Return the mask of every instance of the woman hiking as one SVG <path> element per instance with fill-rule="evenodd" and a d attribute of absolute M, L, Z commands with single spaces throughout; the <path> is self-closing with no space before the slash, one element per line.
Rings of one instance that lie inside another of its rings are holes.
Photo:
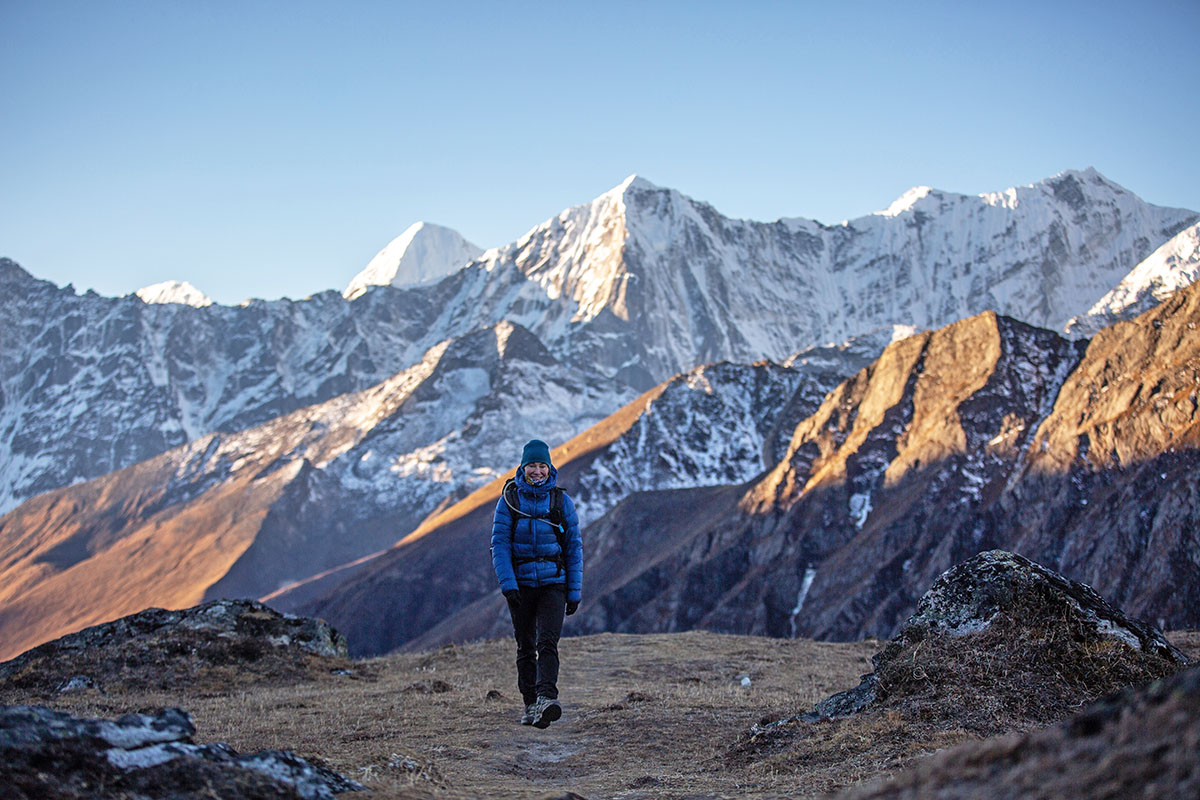
<path fill-rule="evenodd" d="M 571 498 L 556 486 L 556 474 L 546 442 L 534 439 L 524 446 L 520 465 L 514 477 L 507 482 L 495 510 L 491 540 L 493 567 L 509 608 L 517 644 L 516 660 L 518 684 L 525 706 L 520 722 L 543 729 L 562 716 L 557 685 L 559 667 L 558 646 L 565 615 L 575 614 L 581 599 L 582 569 L 582 545 L 577 515 Z"/>

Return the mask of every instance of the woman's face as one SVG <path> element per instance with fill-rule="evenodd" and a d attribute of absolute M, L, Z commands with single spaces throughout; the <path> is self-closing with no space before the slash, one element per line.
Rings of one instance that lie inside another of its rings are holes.
<path fill-rule="evenodd" d="M 532 462 L 524 466 L 524 475 L 527 482 L 534 485 L 538 484 L 546 480 L 549 475 L 549 465 L 539 462 Z"/>

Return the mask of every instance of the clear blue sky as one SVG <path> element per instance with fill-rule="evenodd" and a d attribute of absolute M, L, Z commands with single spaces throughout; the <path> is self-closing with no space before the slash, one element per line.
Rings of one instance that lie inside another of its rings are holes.
<path fill-rule="evenodd" d="M 1032 183 L 1069 168 L 1094 167 L 1151 203 L 1200 210 L 1200 45 L 1200 2 L 1193 0 L 1122 2 L 624 2 L 305 2 L 301 0 L 0 0 L 0 251 L 40 278 L 116 296 L 168 278 L 189 281 L 221 303 L 340 290 L 389 240 L 420 219 L 452 227 L 483 248 L 507 243 L 564 208 L 589 201 L 633 173 L 711 204 L 728 216 L 761 220 L 797 215 L 834 223 L 880 210 L 914 184 L 972 194 Z"/>

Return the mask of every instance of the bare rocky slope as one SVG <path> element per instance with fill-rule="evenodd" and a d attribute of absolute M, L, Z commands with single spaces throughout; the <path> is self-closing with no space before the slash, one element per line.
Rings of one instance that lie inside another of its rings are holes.
<path fill-rule="evenodd" d="M 1131 321 L 1111 326 L 1083 345 L 991 312 L 892 344 L 877 361 L 832 391 L 817 410 L 797 425 L 787 451 L 773 469 L 744 485 L 633 493 L 585 531 L 585 599 L 575 629 L 644 632 L 702 629 L 838 639 L 890 635 L 940 573 L 955 562 L 992 547 L 1012 550 L 1089 584 L 1130 611 L 1169 627 L 1196 626 L 1200 597 L 1195 558 L 1200 549 L 1200 417 L 1197 399 L 1200 374 L 1200 287 L 1192 286 Z M 486 555 L 486 537 L 498 483 L 435 518 L 402 544 L 302 608 L 347 630 L 361 652 L 384 652 L 407 643 L 415 647 L 502 633 L 507 626 Z M 580 485 L 597 450 L 575 445 L 588 459 L 558 451 L 563 486 Z"/>
<path fill-rule="evenodd" d="M 1193 666 L 1169 679 L 1129 689 L 1119 695 L 1104 699 L 1057 726 L 961 745 L 938 754 L 902 773 L 839 793 L 838 800 L 914 800 L 931 797 L 952 797 L 964 800 L 1054 800 L 1065 797 L 1085 797 L 1091 800 L 1124 800 L 1131 797 L 1183 798 L 1200 795 L 1200 771 L 1196 767 L 1200 741 L 1200 666 Z"/>
<path fill-rule="evenodd" d="M 440 468 L 469 472 L 481 462 L 507 460 L 511 428 L 535 426 L 566 439 L 576 425 L 605 418 L 614 391 L 558 363 L 524 328 L 503 324 L 433 348 L 420 363 L 369 389 L 305 408 L 242 432 L 207 436 L 115 473 L 37 496 L 0 519 L 0 658 L 73 630 L 153 606 L 182 608 L 212 597 L 257 597 L 312 574 L 391 546 L 455 491 L 437 476 Z M 515 386 L 535 379 L 542 391 L 540 402 L 527 401 Z M 542 425 L 547 402 L 566 414 L 554 425 Z M 471 477 L 484 484 L 494 476 L 482 468 Z"/>

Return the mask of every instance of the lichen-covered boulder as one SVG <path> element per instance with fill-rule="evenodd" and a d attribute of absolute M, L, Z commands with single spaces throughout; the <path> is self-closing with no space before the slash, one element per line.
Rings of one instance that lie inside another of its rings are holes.
<path fill-rule="evenodd" d="M 919 602 L 914 614 L 873 661 L 874 671 L 864 676 L 858 686 L 817 703 L 812 711 L 771 725 L 844 717 L 873 709 L 890 709 L 935 723 L 960 727 L 983 735 L 1060 720 L 1080 706 L 1110 692 L 1171 675 L 1187 663 L 1187 658 L 1152 626 L 1124 615 L 1087 586 L 1012 553 L 995 550 L 982 553 L 944 572 Z M 772 726 L 757 726 L 759 734 Z"/>
<path fill-rule="evenodd" d="M 1183 664 L 1187 660 L 1158 630 L 1143 622 L 1129 617 L 1106 601 L 1088 585 L 1072 580 L 1016 554 L 1000 550 L 981 553 L 945 572 L 919 601 L 916 610 L 901 630 L 901 635 L 911 635 L 913 628 L 922 628 L 931 633 L 959 635 L 984 631 L 1001 615 L 1013 616 L 1026 611 L 1034 615 L 1031 622 L 1048 613 L 1062 613 L 1065 622 L 1078 626 L 1090 638 L 1119 640 L 1136 650 L 1158 654 Z"/>
<path fill-rule="evenodd" d="M 210 683 L 226 685 L 248 682 L 295 682 L 337 670 L 350 671 L 345 637 L 321 620 L 283 614 L 253 600 L 219 600 L 182 610 L 152 609 L 85 629 L 44 644 L 0 665 L 0 701 L 13 701 L 11 690 L 30 691 L 48 696 L 64 691 L 114 691 L 129 683 L 166 689 Z"/>
<path fill-rule="evenodd" d="M 306 800 L 331 800 L 338 793 L 365 789 L 362 785 L 287 751 L 266 750 L 244 756 L 222 743 L 198 745 L 191 740 L 196 730 L 188 713 L 173 707 L 150 714 L 128 714 L 115 720 L 78 718 L 40 706 L 0 706 L 0 783 L 16 796 L 52 800 L 95 798 L 153 797 L 168 800 L 218 795 L 226 800 L 259 800 L 263 798 L 302 798 Z"/>

